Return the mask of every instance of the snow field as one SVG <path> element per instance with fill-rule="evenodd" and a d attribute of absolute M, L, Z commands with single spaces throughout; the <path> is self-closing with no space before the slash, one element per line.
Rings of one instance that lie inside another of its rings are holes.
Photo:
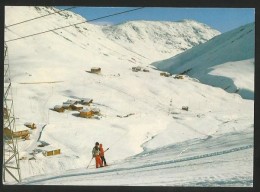
<path fill-rule="evenodd" d="M 39 176 L 32 179 L 26 179 L 25 183 L 34 185 L 45 184 L 57 184 L 82 185 L 83 181 L 89 185 L 126 185 L 135 186 L 139 185 L 143 186 L 147 185 L 152 186 L 236 186 L 251 186 L 252 180 L 252 165 L 253 161 L 252 154 L 252 131 L 244 131 L 246 132 L 224 134 L 216 136 L 210 139 L 195 139 L 144 152 L 126 159 L 110 166 L 97 170 L 92 168 L 86 169 L 80 169 L 67 171 L 61 174 L 54 174 L 47 176 Z M 243 134 L 244 139 L 240 139 Z M 251 170 L 247 168 L 251 166 Z M 239 165 L 239 170 L 236 169 Z M 186 149 L 188 145 L 190 148 Z"/>
<path fill-rule="evenodd" d="M 231 93 L 237 93 L 246 99 L 254 99 L 254 65 L 255 43 L 255 23 L 251 23 L 215 37 L 203 44 L 197 46 L 185 52 L 163 61 L 156 62 L 152 64 L 159 69 L 173 73 L 181 73 L 186 72 L 186 74 L 192 77 L 197 78 L 200 82 L 217 87 L 220 87 Z"/>
<path fill-rule="evenodd" d="M 252 148 L 229 152 L 229 146 L 237 150 L 242 146 L 250 146 L 252 140 L 254 113 L 254 100 L 245 100 L 238 94 L 226 92 L 222 89 L 202 84 L 189 77 L 179 80 L 172 77 L 160 77 L 160 71 L 154 69 L 150 64 L 158 59 L 164 59 L 167 55 L 156 49 L 147 50 L 139 45 L 140 41 L 132 46 L 115 39 L 110 33 L 101 27 L 86 23 L 77 27 L 67 28 L 51 33 L 8 43 L 15 114 L 17 118 L 17 129 L 24 129 L 23 124 L 27 122 L 34 122 L 37 126 L 37 130 L 31 130 L 31 140 L 25 141 L 19 141 L 20 157 L 27 158 L 20 161 L 21 171 L 24 184 L 30 184 L 95 185 L 195 185 L 205 186 L 208 182 L 213 185 L 237 185 L 248 186 L 252 185 Z M 51 16 L 42 23 L 32 23 L 28 26 L 11 28 L 6 33 L 5 39 L 11 39 L 17 37 L 16 32 L 20 36 L 65 25 L 83 20 L 82 18 L 69 12 L 62 16 Z M 69 99 L 78 99 L 81 98 L 93 98 L 93 103 L 83 108 L 96 107 L 101 110 L 101 116 L 89 119 L 79 117 L 77 111 L 67 111 L 60 113 L 50 110 L 56 105 L 60 105 Z M 93 159 L 90 170 L 85 170 L 91 158 L 91 151 L 96 141 L 102 143 L 105 149 L 110 148 L 106 153 L 107 162 L 113 166 L 98 170 L 92 169 L 94 164 Z M 6 23 L 15 23 L 19 19 L 26 19 L 26 15 L 36 16 L 51 10 L 43 8 L 38 12 L 34 7 L 6 7 Z M 122 27 L 134 37 L 133 31 L 128 31 L 128 27 L 147 25 L 150 31 L 155 25 L 162 29 L 169 25 L 164 23 L 135 22 L 117 27 Z M 219 151 L 228 151 L 226 154 L 216 155 L 206 158 L 199 158 L 194 161 L 184 161 L 175 166 L 173 159 L 199 157 L 204 154 L 210 154 Z M 33 150 L 44 150 L 61 148 L 61 155 L 45 157 L 40 153 L 32 155 Z M 244 137 L 243 133 L 248 131 L 251 135 L 241 146 L 238 139 L 231 143 L 222 141 L 236 133 L 240 139 Z M 190 37 L 191 44 L 207 41 L 199 35 Z M 149 69 L 151 72 L 134 72 L 130 69 L 135 66 L 139 66 Z M 203 27 L 196 22 L 184 21 L 183 30 L 188 26 Z M 212 37 L 218 33 L 205 26 L 205 36 Z M 101 67 L 101 74 L 92 74 L 88 72 L 93 67 Z M 165 46 L 159 42 L 148 42 L 158 49 Z M 177 37 L 184 49 L 189 48 L 179 36 Z M 45 142 L 50 145 L 44 147 L 38 147 L 39 142 Z M 241 165 L 242 160 L 246 162 L 239 171 L 234 168 Z M 91 177 L 96 174 L 105 179 L 97 180 Z M 182 106 L 189 106 L 189 111 L 181 110 Z M 178 53 L 180 47 L 178 47 L 169 54 Z M 214 66 L 216 73 L 220 74 L 223 70 L 218 71 L 218 66 Z M 163 147 L 169 147 L 167 156 L 164 152 Z M 213 149 L 205 149 L 207 141 Z M 146 162 L 153 164 L 153 168 L 146 166 Z M 147 155 L 142 158 L 138 160 L 138 155 Z M 243 160 L 242 151 L 247 154 Z M 210 169 L 211 176 L 205 176 Z M 199 184 L 195 178 L 202 178 Z M 220 160 L 224 155 L 226 162 Z M 154 155 L 149 155 L 150 151 L 154 151 Z M 215 148 L 213 144 L 221 145 Z M 32 180 L 40 178 L 37 182 Z M 148 59 L 146 54 L 151 55 Z M 227 71 L 226 75 L 232 74 Z"/>

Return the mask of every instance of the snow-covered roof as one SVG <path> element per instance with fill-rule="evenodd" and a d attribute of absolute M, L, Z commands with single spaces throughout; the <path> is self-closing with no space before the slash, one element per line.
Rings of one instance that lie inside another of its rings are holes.
<path fill-rule="evenodd" d="M 78 102 L 75 100 L 68 100 L 65 102 L 62 103 L 65 104 L 74 104 Z"/>
<path fill-rule="evenodd" d="M 84 109 L 80 110 L 80 112 L 89 112 L 91 110 L 87 108 Z"/>
<path fill-rule="evenodd" d="M 78 105 L 72 105 L 76 107 L 81 107 L 81 106 L 77 104 Z"/>
<path fill-rule="evenodd" d="M 65 107 L 69 107 L 71 104 L 62 103 L 64 104 L 61 106 Z"/>
<path fill-rule="evenodd" d="M 31 125 L 35 123 L 32 122 L 28 122 L 24 123 L 25 127 L 27 125 Z"/>
<path fill-rule="evenodd" d="M 56 105 L 55 104 L 54 109 L 59 109 L 63 107 L 60 105 Z"/>
<path fill-rule="evenodd" d="M 96 108 L 92 108 L 91 111 L 96 112 L 100 112 L 100 109 Z"/>
<path fill-rule="evenodd" d="M 102 68 L 98 67 L 93 67 L 90 69 L 95 70 L 100 70 Z"/>
<path fill-rule="evenodd" d="M 94 99 L 86 98 L 82 98 L 81 101 L 84 102 L 90 102 Z"/>

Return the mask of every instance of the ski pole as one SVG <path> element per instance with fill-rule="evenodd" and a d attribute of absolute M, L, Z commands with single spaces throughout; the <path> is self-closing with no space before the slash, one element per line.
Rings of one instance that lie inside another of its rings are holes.
<path fill-rule="evenodd" d="M 94 157 L 92 157 L 87 167 L 88 168 L 91 163 L 91 162 Z"/>

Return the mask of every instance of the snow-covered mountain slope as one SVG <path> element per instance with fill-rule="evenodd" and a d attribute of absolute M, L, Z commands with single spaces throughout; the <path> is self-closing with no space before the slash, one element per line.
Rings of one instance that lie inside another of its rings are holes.
<path fill-rule="evenodd" d="M 194 139 L 187 142 L 183 142 L 157 149 L 143 152 L 139 154 L 117 162 L 99 170 L 95 170 L 93 165 L 86 169 L 80 169 L 65 171 L 61 173 L 55 173 L 48 175 L 37 176 L 32 178 L 26 178 L 22 184 L 39 185 L 43 184 L 54 185 L 61 184 L 76 185 L 112 185 L 141 186 L 145 185 L 154 186 L 200 186 L 204 187 L 215 186 L 225 187 L 236 186 L 252 186 L 253 162 L 253 134 L 250 130 L 245 132 L 224 134 L 211 139 L 207 137 L 201 140 Z M 242 162 L 237 170 L 237 165 L 234 160 Z"/>
<path fill-rule="evenodd" d="M 71 27 L 56 31 L 7 43 L 8 51 L 17 129 L 21 130 L 28 129 L 24 126 L 24 122 L 35 122 L 37 130 L 31 130 L 30 140 L 19 140 L 21 174 L 23 179 L 40 174 L 60 174 L 67 170 L 86 168 L 92 157 L 91 153 L 94 143 L 98 141 L 103 144 L 104 148 L 110 148 L 106 153 L 107 162 L 110 164 L 119 162 L 124 163 L 126 158 L 150 151 L 183 142 L 192 143 L 194 139 L 203 144 L 196 155 L 204 154 L 203 140 L 208 137 L 214 143 L 214 138 L 218 138 L 223 134 L 238 134 L 238 138 L 243 138 L 243 132 L 253 133 L 254 111 L 254 102 L 250 100 L 245 100 L 236 94 L 231 94 L 221 89 L 202 84 L 191 78 L 178 79 L 160 76 L 160 72 L 149 65 L 152 61 L 141 56 L 145 50 L 136 53 L 107 38 L 101 27 L 87 23 L 76 27 Z M 12 27 L 5 31 L 6 40 L 62 26 L 68 25 L 72 20 L 82 21 L 81 17 L 68 13 L 72 17 L 61 15 L 53 15 L 45 18 L 40 22 L 33 21 Z M 79 99 L 82 98 L 92 98 L 93 103 L 83 108 L 99 108 L 101 115 L 91 119 L 79 117 L 79 112 L 66 110 L 63 114 L 52 110 L 55 105 L 60 105 L 69 99 Z M 49 8 L 19 7 L 6 7 L 6 26 L 29 18 L 28 15 L 38 16 L 46 12 Z M 232 181 L 233 176 L 240 180 L 244 177 L 249 178 L 249 184 L 240 183 L 243 187 L 252 185 L 251 177 L 252 169 L 250 151 L 248 151 L 248 162 L 244 167 L 247 171 L 232 170 L 232 174 L 227 177 Z M 229 152 L 230 156 L 222 157 L 233 163 L 234 167 L 240 165 L 242 161 L 239 153 L 239 160 Z M 50 149 L 61 149 L 61 154 L 47 157 L 43 156 L 42 151 Z M 223 166 L 228 168 L 229 164 L 217 164 L 216 169 L 219 175 L 225 175 L 226 171 L 218 168 Z M 225 143 L 221 149 L 214 145 L 212 152 L 228 150 L 229 143 Z M 101 67 L 101 74 L 88 73 L 91 67 Z M 137 72 L 132 71 L 133 66 L 140 66 L 150 72 L 141 71 Z M 164 162 L 169 160 L 167 156 L 162 156 L 160 160 L 153 160 Z M 184 151 L 177 158 L 185 158 L 188 152 Z M 182 106 L 189 106 L 188 111 L 182 110 Z M 48 146 L 41 147 L 41 143 L 48 143 Z M 61 184 L 68 184 L 68 181 L 62 181 Z M 127 180 L 131 177 L 128 175 L 123 179 Z M 242 146 L 234 144 L 234 148 Z M 173 176 L 175 172 L 166 174 Z M 171 153 L 173 158 L 177 153 Z M 209 170 L 206 165 L 205 172 Z M 151 185 L 144 182 L 143 185 Z"/>
<path fill-rule="evenodd" d="M 168 58 L 180 53 L 197 45 L 203 43 L 216 36 L 220 34 L 220 32 L 206 25 L 193 20 L 182 20 L 178 22 L 170 22 L 148 21 L 135 21 L 127 22 L 122 24 L 104 27 L 103 30 L 107 37 L 120 45 L 140 54 L 147 58 L 151 58 L 156 61 L 164 58 Z"/>
<path fill-rule="evenodd" d="M 185 52 L 163 61 L 153 63 L 158 69 L 174 73 L 184 73 L 190 76 L 198 79 L 203 83 L 222 88 L 229 92 L 235 92 L 239 94 L 244 98 L 249 99 L 254 99 L 254 70 L 255 40 L 255 23 L 251 23 L 220 35 L 203 44 L 195 47 Z"/>

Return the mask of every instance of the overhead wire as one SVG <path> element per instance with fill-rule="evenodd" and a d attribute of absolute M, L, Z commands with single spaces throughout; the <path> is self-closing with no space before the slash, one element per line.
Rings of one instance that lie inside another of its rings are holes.
<path fill-rule="evenodd" d="M 18 38 L 5 41 L 5 42 L 9 42 L 18 40 L 34 36 L 50 32 L 53 32 L 57 30 L 67 28 L 73 26 L 75 26 L 81 24 L 90 22 L 106 18 L 111 17 L 117 15 L 124 14 L 130 12 L 136 11 L 142 9 L 146 8 L 144 7 L 141 7 L 137 8 L 125 11 L 112 14 L 104 16 L 89 20 L 73 24 L 72 24 L 65 26 L 49 30 L 33 34 L 25 36 L 20 37 Z"/>
<path fill-rule="evenodd" d="M 5 27 L 7 28 L 17 25 L 21 24 L 34 20 L 48 16 L 58 13 L 68 10 L 70 10 L 78 7 L 74 6 L 74 7 L 70 7 L 65 9 L 53 12 L 45 15 L 41 16 L 26 20 L 16 23 L 6 26 Z"/>

